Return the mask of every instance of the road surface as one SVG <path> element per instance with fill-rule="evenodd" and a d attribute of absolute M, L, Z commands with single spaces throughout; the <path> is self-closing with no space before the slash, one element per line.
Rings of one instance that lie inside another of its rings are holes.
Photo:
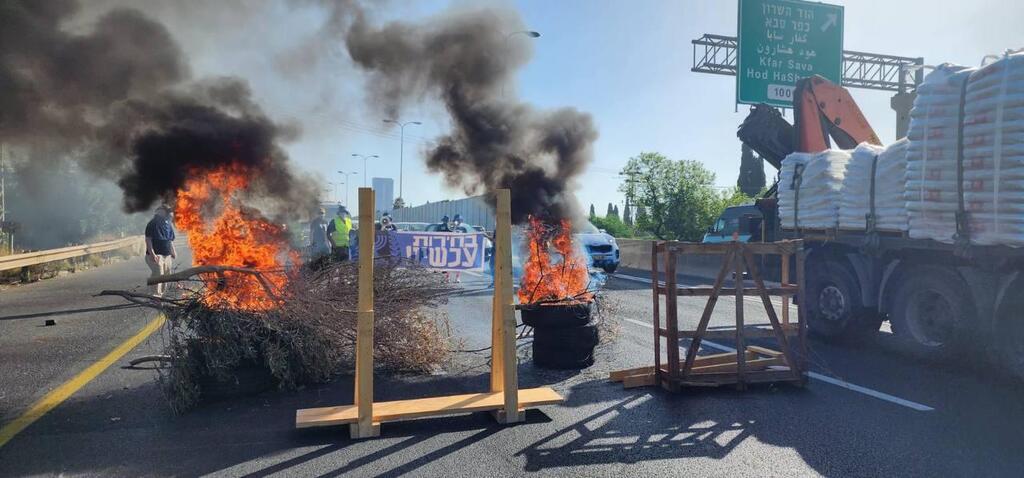
<path fill-rule="evenodd" d="M 521 386 L 551 385 L 566 397 L 566 403 L 529 412 L 527 423 L 501 428 L 486 413 L 383 424 L 381 438 L 352 442 L 346 429 L 294 430 L 294 415 L 297 408 L 352 403 L 351 376 L 292 392 L 270 392 L 241 400 L 208 404 L 181 417 L 170 414 L 160 395 L 153 371 L 122 368 L 131 357 L 160 352 L 164 337 L 160 330 L 81 384 L 77 390 L 0 447 L 0 476 L 50 475 L 385 476 L 743 476 L 1021 476 L 1024 464 L 1018 424 L 1024 423 L 1024 390 L 1020 385 L 965 363 L 941 364 L 913 361 L 877 344 L 845 347 L 811 342 L 814 376 L 806 389 L 783 386 L 760 386 L 741 393 L 732 388 L 687 390 L 677 396 L 654 388 L 626 389 L 606 381 L 608 371 L 651 363 L 650 292 L 641 272 L 625 271 L 607 281 L 608 296 L 618 304 L 619 332 L 615 342 L 600 349 L 596 366 L 581 372 L 542 371 L 531 366 L 526 340 L 520 366 Z M 99 289 L 137 287 L 149 271 L 138 259 L 0 292 L 0 418 L 5 426 L 23 416 L 34 403 L 91 368 L 157 318 L 153 311 L 124 307 L 118 299 L 91 297 Z M 486 390 L 486 355 L 461 353 L 447 374 L 431 376 L 378 376 L 375 388 L 378 401 Z M 454 330 L 471 350 L 489 344 L 490 279 L 464 273 L 462 290 L 446 307 Z M 680 307 L 681 328 L 694 327 L 703 303 L 698 299 L 684 299 Z M 721 299 L 712 326 L 726 325 L 733 315 L 733 300 Z M 757 302 L 745 303 L 747 322 L 767 321 Z M 56 326 L 42 326 L 49 317 Z"/>

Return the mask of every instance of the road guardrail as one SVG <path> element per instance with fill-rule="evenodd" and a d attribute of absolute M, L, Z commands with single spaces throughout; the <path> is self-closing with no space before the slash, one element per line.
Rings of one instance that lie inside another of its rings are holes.
<path fill-rule="evenodd" d="M 144 236 L 134 236 L 126 238 L 85 245 L 75 246 L 3 256 L 0 256 L 0 272 L 9 270 L 20 269 L 31 266 L 99 253 L 112 251 L 129 247 L 144 247 Z"/>

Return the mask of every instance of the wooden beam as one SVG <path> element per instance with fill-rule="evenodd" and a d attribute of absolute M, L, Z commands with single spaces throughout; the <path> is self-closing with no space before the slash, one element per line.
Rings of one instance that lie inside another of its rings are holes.
<path fill-rule="evenodd" d="M 691 375 L 724 372 L 730 372 L 737 373 L 740 365 L 738 362 L 734 362 L 695 367 L 691 371 Z M 780 357 L 769 357 L 750 360 L 743 365 L 747 368 L 744 371 L 743 382 L 737 381 L 739 384 L 745 383 L 747 370 L 752 370 L 761 369 L 773 365 L 779 365 L 784 364 L 784 360 Z M 737 357 L 734 353 L 733 358 Z"/>
<path fill-rule="evenodd" d="M 749 252 L 745 251 L 741 260 L 746 262 L 750 268 L 750 272 L 757 288 L 761 290 L 760 296 L 768 317 L 787 363 L 794 373 L 795 378 L 800 379 L 801 373 L 796 361 L 787 336 L 779 321 L 774 308 L 765 290 L 765 286 L 758 269 L 753 266 L 753 257 Z"/>
<path fill-rule="evenodd" d="M 350 425 L 350 434 L 352 438 L 365 438 L 379 436 L 379 422 L 374 420 L 373 385 L 373 348 L 374 296 L 373 292 L 374 232 L 374 196 L 372 188 L 359 188 L 359 217 L 358 298 L 354 406 L 356 414 L 356 421 Z"/>
<path fill-rule="evenodd" d="M 781 264 L 781 282 L 780 286 L 785 287 L 789 286 L 789 278 L 790 254 L 783 254 L 780 256 Z M 782 324 L 785 326 L 789 325 L 790 321 L 789 306 L 789 296 L 782 296 L 782 305 L 781 309 L 782 313 Z"/>
<path fill-rule="evenodd" d="M 486 392 L 482 393 L 456 395 L 384 402 L 378 402 L 374 404 L 373 422 L 377 424 L 384 422 L 484 411 L 494 411 L 504 408 L 505 399 L 503 392 Z M 357 407 L 353 405 L 338 406 L 303 409 L 296 411 L 296 428 L 302 428 L 354 424 L 359 420 Z M 517 401 L 520 405 L 520 411 L 531 407 L 561 403 L 565 400 L 556 392 L 548 387 L 517 390 Z"/>
<path fill-rule="evenodd" d="M 514 291 L 511 257 L 511 206 L 510 189 L 498 189 L 496 193 L 495 278 L 495 288 L 492 306 L 492 351 L 491 392 L 501 392 L 504 399 L 504 406 L 493 415 L 499 423 L 513 423 L 525 420 L 525 416 L 520 410 L 517 391 L 518 385 L 515 333 L 516 320 L 513 295 Z"/>
<path fill-rule="evenodd" d="M 660 305 L 661 299 L 659 293 L 659 263 L 658 259 L 659 251 L 659 241 L 653 241 L 651 253 L 651 277 L 653 292 L 652 299 L 654 338 L 654 366 L 652 370 L 660 370 L 661 366 L 661 337 L 663 333 L 661 326 Z M 654 380 L 657 381 L 657 375 Z"/>
<path fill-rule="evenodd" d="M 746 342 L 744 322 L 744 261 L 737 256 L 735 260 L 735 274 L 734 278 L 735 286 L 735 321 L 736 325 L 735 334 L 737 363 L 735 368 L 737 376 L 737 387 L 741 390 L 745 389 L 746 358 L 744 353 L 738 351 L 746 351 Z M 737 250 L 745 252 L 743 244 L 737 243 Z"/>
<path fill-rule="evenodd" d="M 667 385 L 670 391 L 676 391 L 678 387 L 677 383 L 680 367 L 680 357 L 678 339 L 678 323 L 677 270 L 677 256 L 675 250 L 671 247 L 675 242 L 668 243 L 664 253 L 665 261 L 665 281 L 667 292 L 665 300 L 666 318 L 666 324 L 665 328 L 667 332 L 666 341 L 667 367 L 669 371 L 669 381 Z"/>

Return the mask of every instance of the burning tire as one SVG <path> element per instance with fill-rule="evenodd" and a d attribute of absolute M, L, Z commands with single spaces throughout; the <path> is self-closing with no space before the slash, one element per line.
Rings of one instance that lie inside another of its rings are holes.
<path fill-rule="evenodd" d="M 533 364 L 539 367 L 553 369 L 584 369 L 594 364 L 594 349 L 599 341 L 598 327 L 596 323 L 589 323 L 580 327 L 562 328 L 535 328 L 533 344 Z"/>
<path fill-rule="evenodd" d="M 521 316 L 523 324 L 536 328 L 571 328 L 584 326 L 590 323 L 592 301 L 570 304 L 536 305 L 521 308 Z"/>

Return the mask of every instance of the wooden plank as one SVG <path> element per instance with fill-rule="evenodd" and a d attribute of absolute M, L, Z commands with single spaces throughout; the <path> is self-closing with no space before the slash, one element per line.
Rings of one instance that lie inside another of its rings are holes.
<path fill-rule="evenodd" d="M 807 327 L 804 303 L 802 300 L 798 305 L 798 324 L 800 332 L 798 338 L 801 356 L 803 361 L 806 361 L 807 353 L 806 341 Z M 801 291 L 806 291 L 806 280 L 804 268 L 805 266 L 806 254 L 801 244 L 795 253 L 796 257 L 796 274 L 797 286 Z M 806 381 L 806 367 L 801 365 L 799 370 L 804 381 Z"/>
<path fill-rule="evenodd" d="M 673 250 L 679 254 L 702 254 L 706 255 L 723 254 L 727 254 L 735 248 L 734 243 L 723 243 L 711 244 L 687 242 L 676 242 L 674 241 L 667 244 L 667 248 Z M 745 249 L 756 255 L 776 255 L 788 253 L 791 254 L 803 243 L 798 240 L 786 240 L 785 241 L 758 243 L 756 242 L 743 244 Z"/>
<path fill-rule="evenodd" d="M 361 228 L 357 231 L 359 236 L 357 327 L 354 401 L 358 420 L 351 427 L 352 438 L 365 438 L 379 435 L 379 427 L 376 427 L 373 418 L 373 333 L 374 311 L 373 305 L 374 297 L 373 291 L 374 233 L 374 196 L 372 188 L 359 188 L 359 217 Z"/>
<path fill-rule="evenodd" d="M 678 289 L 678 295 L 687 296 L 710 296 L 715 290 L 711 287 L 682 287 Z M 769 295 L 786 297 L 794 295 L 798 292 L 797 287 L 775 287 L 766 289 Z M 732 288 L 724 287 L 719 290 L 720 295 L 731 295 L 736 293 L 738 289 Z M 756 288 L 746 287 L 741 289 L 744 294 L 755 294 L 759 292 Z"/>
<path fill-rule="evenodd" d="M 725 372 L 729 372 L 736 373 L 737 382 L 741 384 L 745 382 L 748 371 L 752 371 L 774 365 L 780 365 L 785 363 L 782 357 L 769 357 L 750 360 L 749 362 L 744 362 L 744 372 L 741 382 L 739 372 L 739 362 L 726 363 L 696 367 L 691 370 L 691 375 Z M 737 357 L 734 353 L 733 358 Z"/>
<path fill-rule="evenodd" d="M 437 416 L 503 409 L 505 400 L 502 392 L 488 392 L 486 393 L 467 394 L 374 403 L 372 421 L 376 423 L 413 419 L 431 416 Z M 296 411 L 296 428 L 305 428 L 349 424 L 358 422 L 358 411 L 355 405 L 302 409 Z M 544 405 L 558 404 L 565 400 L 562 396 L 549 387 L 518 390 L 517 401 L 521 410 Z"/>
<path fill-rule="evenodd" d="M 794 379 L 792 371 L 787 368 L 776 370 L 750 371 L 745 380 L 749 384 L 756 383 L 781 382 L 800 383 L 800 381 Z M 727 372 L 722 373 L 694 376 L 681 382 L 680 385 L 687 386 L 716 386 L 734 384 L 736 383 L 736 377 L 735 373 Z"/>
<path fill-rule="evenodd" d="M 736 285 L 735 290 L 735 318 L 736 324 L 735 337 L 736 347 L 738 351 L 746 351 L 744 319 L 744 271 L 743 263 L 745 262 L 737 257 L 735 261 L 735 272 L 734 281 Z M 738 387 L 742 390 L 745 386 L 746 360 L 745 354 L 736 352 L 737 360 L 735 369 L 737 376 Z M 745 246 L 739 243 L 737 246 L 739 250 L 746 254 Z M 726 364 L 724 364 L 716 367 L 722 367 Z"/>
<path fill-rule="evenodd" d="M 655 376 L 652 370 L 651 373 L 627 376 L 623 378 L 622 382 L 625 389 L 642 387 L 655 385 Z"/>
<path fill-rule="evenodd" d="M 788 287 L 789 283 L 790 254 L 783 254 L 780 256 L 781 260 L 781 287 Z M 782 322 L 784 326 L 789 325 L 790 321 L 789 306 L 789 302 L 790 300 L 788 296 L 783 296 L 781 300 L 782 308 Z"/>
<path fill-rule="evenodd" d="M 667 290 L 666 299 L 666 328 L 668 332 L 666 339 L 667 367 L 671 379 L 676 379 L 679 372 L 680 356 L 678 342 L 678 317 L 677 282 L 677 257 L 674 249 L 667 247 L 665 253 L 665 281 Z M 676 386 L 671 382 L 668 387 L 674 391 Z M 676 243 L 671 241 L 670 245 Z"/>
<path fill-rule="evenodd" d="M 765 355 L 773 357 L 782 355 L 782 352 L 758 346 L 747 346 L 747 350 L 758 354 Z"/>
<path fill-rule="evenodd" d="M 761 338 L 776 337 L 776 332 L 772 329 L 765 328 L 762 326 L 745 326 L 744 333 L 747 338 Z M 720 339 L 733 339 L 736 333 L 735 328 L 730 328 L 726 329 L 714 330 L 705 331 L 702 336 L 703 339 L 713 340 Z M 792 325 L 784 330 L 786 335 L 795 337 L 799 335 L 799 330 L 796 325 Z M 697 336 L 697 331 L 680 331 L 679 338 L 693 338 Z"/>
<path fill-rule="evenodd" d="M 652 295 L 652 301 L 654 336 L 654 366 L 653 370 L 659 370 L 661 367 L 661 337 L 663 330 L 661 327 L 660 306 L 661 299 L 659 295 L 659 266 L 658 262 L 659 244 L 656 240 L 652 244 L 651 262 L 651 273 L 652 287 L 654 292 Z"/>
<path fill-rule="evenodd" d="M 500 423 L 513 423 L 526 419 L 519 412 L 517 388 L 518 383 L 515 335 L 516 322 L 513 297 L 514 291 L 511 256 L 511 194 L 509 189 L 497 189 L 496 194 L 496 234 L 495 251 L 496 277 L 494 305 L 492 312 L 492 363 L 491 392 L 503 392 L 504 405 L 501 411 L 495 417 Z"/>
<path fill-rule="evenodd" d="M 699 356 L 695 360 L 694 367 L 708 366 L 718 364 L 735 362 L 736 354 L 732 352 Z M 616 382 L 621 381 L 627 376 L 653 373 L 655 368 L 651 366 L 646 366 L 609 372 L 609 381 Z M 758 353 L 765 355 L 771 355 L 753 350 L 760 347 L 751 346 L 747 348 L 747 357 L 751 359 L 757 358 Z M 767 349 L 761 349 L 769 352 L 778 353 Z"/>

